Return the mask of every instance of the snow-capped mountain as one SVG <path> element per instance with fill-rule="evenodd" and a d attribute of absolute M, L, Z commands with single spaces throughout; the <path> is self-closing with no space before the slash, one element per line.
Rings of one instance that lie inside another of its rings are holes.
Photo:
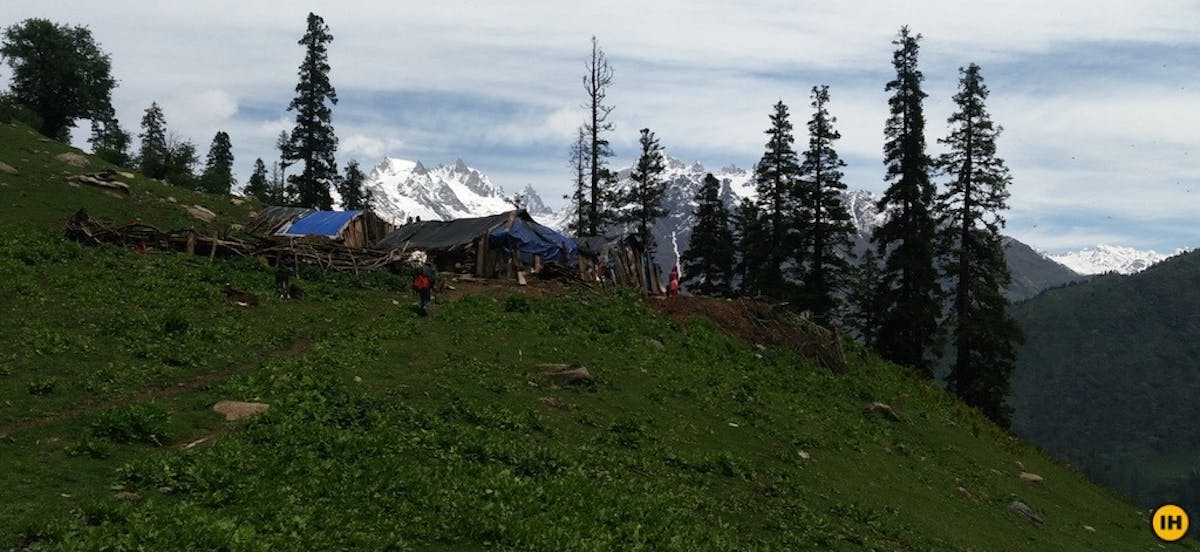
<path fill-rule="evenodd" d="M 1085 248 L 1081 250 L 1058 255 L 1043 254 L 1048 258 L 1066 266 L 1081 274 L 1089 275 L 1113 272 L 1124 274 L 1132 274 L 1140 271 L 1171 256 L 1151 250 L 1139 250 L 1129 247 L 1100 244 L 1095 247 Z M 1175 254 L 1184 251 L 1179 249 Z"/>
<path fill-rule="evenodd" d="M 483 173 L 470 167 L 461 158 L 452 164 L 427 168 L 419 161 L 386 158 L 368 173 L 365 186 L 373 194 L 372 205 L 381 216 L 399 224 L 405 223 L 409 217 L 425 220 L 447 220 L 496 214 L 513 209 L 502 187 L 495 184 Z M 533 189 L 528 186 L 518 195 L 523 198 L 525 207 L 535 216 L 546 216 L 554 214 Z"/>

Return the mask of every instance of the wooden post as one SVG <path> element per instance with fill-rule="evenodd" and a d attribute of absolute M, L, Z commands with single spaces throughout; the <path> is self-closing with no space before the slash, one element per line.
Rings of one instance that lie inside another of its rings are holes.
<path fill-rule="evenodd" d="M 216 251 L 218 246 L 218 239 L 214 236 L 211 240 L 211 245 L 209 259 L 211 263 L 214 260 Z"/>
<path fill-rule="evenodd" d="M 475 275 L 478 277 L 485 277 L 485 265 L 487 249 L 487 232 L 484 232 L 477 241 L 476 266 Z"/>
<path fill-rule="evenodd" d="M 186 253 L 189 255 L 195 255 L 196 235 L 194 230 L 188 229 L 186 237 Z"/>
<path fill-rule="evenodd" d="M 533 255 L 533 265 L 532 270 L 534 274 L 540 271 L 542 267 L 541 259 L 540 255 Z"/>

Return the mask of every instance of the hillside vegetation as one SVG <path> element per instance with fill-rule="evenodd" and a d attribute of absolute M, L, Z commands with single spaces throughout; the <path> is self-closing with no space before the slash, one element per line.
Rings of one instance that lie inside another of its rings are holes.
<path fill-rule="evenodd" d="M 0 405 L 0 548 L 317 549 L 493 546 L 520 549 L 804 549 L 977 550 L 1158 549 L 1143 512 L 998 429 L 933 385 L 850 344 L 848 373 L 837 376 L 788 350 L 739 340 L 702 317 L 679 319 L 658 315 L 652 301 L 622 292 L 488 285 L 440 296 L 431 318 L 416 317 L 405 279 L 385 272 L 353 277 L 306 271 L 299 301 L 274 298 L 270 271 L 254 261 L 222 262 L 172 253 L 84 247 L 61 239 L 62 223 L 81 206 L 99 218 L 148 221 L 166 228 L 197 223 L 166 195 L 218 211 L 218 225 L 235 223 L 247 213 L 224 198 L 194 194 L 135 177 L 129 199 L 64 184 L 64 172 L 84 172 L 51 159 L 65 147 L 40 141 L 22 128 L 0 124 L 0 158 L 20 174 L 0 176 L 0 344 Z M 219 400 L 261 400 L 271 409 L 245 422 L 229 423 L 209 409 Z M 597 380 L 592 385 L 557 387 L 541 375 L 547 363 L 585 366 Z M 235 307 L 219 291 L 225 282 L 261 298 L 257 308 Z M 1010 510 L 1012 501 L 1022 501 L 1045 520 L 1040 528 Z M 898 420 L 866 412 L 874 400 L 894 406 Z M 1020 480 L 1022 470 L 1045 477 L 1041 485 Z"/>
<path fill-rule="evenodd" d="M 1014 428 L 1019 434 L 1068 459 L 1093 478 L 1122 490 L 1146 507 L 1172 500 L 1200 509 L 1200 471 L 1195 460 L 1200 453 L 1200 405 L 1195 398 L 1200 384 L 1200 373 L 1195 360 L 1200 357 L 1200 276 L 1200 253 L 1189 253 L 1169 259 L 1133 276 L 1106 275 L 1078 285 L 1051 290 L 1013 309 L 1027 335 L 1013 383 Z"/>

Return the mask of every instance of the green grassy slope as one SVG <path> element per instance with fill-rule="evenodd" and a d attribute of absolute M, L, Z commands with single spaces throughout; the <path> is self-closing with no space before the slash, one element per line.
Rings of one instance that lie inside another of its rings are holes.
<path fill-rule="evenodd" d="M 80 205 L 109 218 L 138 216 L 164 227 L 193 223 L 155 195 L 168 194 L 220 208 L 228 202 L 139 181 L 140 204 L 54 183 L 64 168 L 25 169 L 5 157 L 30 146 L 29 168 L 54 148 L 11 128 L 0 159 L 23 171 L 0 182 L 0 382 L 0 548 L 312 549 L 500 546 L 521 549 L 737 548 L 935 550 L 1157 549 L 1141 511 L 996 428 L 932 385 L 851 346 L 849 373 L 837 377 L 782 348 L 761 349 L 722 333 L 708 321 L 664 319 L 632 294 L 579 292 L 535 298 L 494 286 L 441 299 L 429 319 L 415 317 L 404 280 L 383 273 L 362 277 L 304 273 L 305 299 L 285 302 L 270 296 L 271 273 L 253 262 L 210 262 L 176 253 L 142 254 L 112 247 L 84 248 L 60 239 L 62 221 Z M 541 362 L 585 365 L 598 380 L 593 386 L 557 388 L 539 374 Z M 228 424 L 208 409 L 223 399 L 265 401 L 271 410 L 247 422 Z M 233 307 L 218 291 L 224 281 L 264 298 L 258 308 Z M 1022 500 L 1046 519 L 1038 529 L 1007 509 L 1012 500 Z M 892 421 L 864 412 L 872 400 L 892 403 L 903 420 Z M 1046 479 L 1041 486 L 1020 481 L 1018 463 Z"/>
<path fill-rule="evenodd" d="M 1103 275 L 1087 283 L 1051 290 L 1013 309 L 1026 334 L 1013 384 L 1014 426 L 1018 432 L 1069 459 L 1094 478 L 1124 490 L 1146 506 L 1172 500 L 1200 508 L 1200 427 L 1195 422 L 1200 416 L 1196 395 L 1200 387 L 1200 339 L 1200 254 L 1192 253 L 1175 257 L 1132 276 Z"/>

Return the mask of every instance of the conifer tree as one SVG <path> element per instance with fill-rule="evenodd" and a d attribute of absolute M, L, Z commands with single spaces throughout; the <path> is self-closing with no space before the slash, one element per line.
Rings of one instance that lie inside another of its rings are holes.
<path fill-rule="evenodd" d="M 298 44 L 305 47 L 305 57 L 299 68 L 299 81 L 295 89 L 296 95 L 287 109 L 296 112 L 296 124 L 290 136 L 289 145 L 285 154 L 287 160 L 302 163 L 304 167 L 299 174 L 294 174 L 287 180 L 295 192 L 299 206 L 328 210 L 333 206 L 330 190 L 338 178 L 335 156 L 338 142 L 331 121 L 331 106 L 337 103 L 336 92 L 329 79 L 328 44 L 334 39 L 323 19 L 310 12 L 307 18 L 307 31 Z"/>
<path fill-rule="evenodd" d="M 93 149 L 93 154 L 115 165 L 123 167 L 130 165 L 131 159 L 129 154 L 130 136 L 120 125 L 118 121 L 112 113 L 107 113 L 92 120 L 91 125 L 91 136 L 89 141 Z"/>
<path fill-rule="evenodd" d="M 696 222 L 693 228 L 688 248 L 681 257 L 682 284 L 694 291 L 709 295 L 724 295 L 731 292 L 734 269 L 735 248 L 730 223 L 730 213 L 720 197 L 720 181 L 708 172 L 695 198 L 697 205 L 695 213 Z"/>
<path fill-rule="evenodd" d="M 161 109 L 156 102 L 152 102 L 151 106 L 145 110 L 141 123 L 142 131 L 139 135 L 140 140 L 139 163 L 141 172 L 149 178 L 162 179 L 166 177 L 167 158 L 168 154 L 167 143 L 167 135 L 165 118 Z"/>
<path fill-rule="evenodd" d="M 1006 428 L 1011 422 L 1011 409 L 1006 402 L 1016 353 L 1015 346 L 1024 339 L 1019 327 L 1008 311 L 1008 301 L 1001 291 L 1010 281 L 1000 231 L 1005 222 L 1002 213 L 1005 209 L 1011 177 L 1003 160 L 996 156 L 996 139 L 1002 129 L 993 123 L 985 105 L 988 92 L 977 65 L 973 63 L 960 71 L 961 77 L 958 93 L 953 97 L 957 110 L 949 119 L 950 134 L 940 141 L 949 150 L 939 158 L 939 166 L 950 179 L 946 190 L 937 197 L 940 218 L 946 229 L 941 241 L 945 255 L 944 274 L 953 280 L 953 299 L 951 311 L 952 335 L 956 356 L 947 380 L 949 388 L 966 403 L 976 408 L 999 425 Z"/>
<path fill-rule="evenodd" d="M 228 195 L 236 184 L 232 169 L 234 159 L 229 135 L 223 131 L 218 131 L 213 139 L 206 160 L 206 165 L 200 180 L 202 190 L 208 193 Z"/>
<path fill-rule="evenodd" d="M 574 172 L 574 188 L 572 193 L 563 197 L 568 200 L 571 207 L 572 219 L 568 224 L 568 230 L 577 235 L 586 234 L 588 228 L 587 221 L 587 213 L 589 212 L 588 187 L 590 150 L 588 146 L 586 129 L 581 125 L 578 130 L 578 135 L 570 150 L 570 164 Z"/>
<path fill-rule="evenodd" d="M 754 264 L 743 267 L 752 271 L 746 275 L 753 284 L 752 289 L 765 295 L 781 298 L 789 297 L 792 293 L 792 286 L 784 277 L 783 268 L 786 263 L 798 265 L 800 260 L 802 237 L 796 226 L 796 218 L 802 208 L 798 196 L 798 178 L 800 169 L 794 146 L 793 126 L 790 122 L 787 106 L 781 101 L 774 105 L 774 112 L 770 117 L 771 127 L 765 132 L 769 137 L 764 154 L 755 168 L 755 175 L 759 214 L 758 222 L 761 226 L 762 235 L 767 241 L 765 245 L 765 256 Z"/>
<path fill-rule="evenodd" d="M 828 86 L 812 87 L 812 107 L 816 110 L 808 124 L 809 142 L 800 170 L 801 208 L 798 222 L 804 241 L 805 252 L 803 256 L 805 263 L 800 271 L 806 307 L 810 309 L 815 320 L 822 323 L 829 323 L 837 313 L 849 267 L 848 261 L 854 228 L 849 214 L 842 199 L 846 186 L 842 181 L 844 163 L 837 154 L 834 144 L 842 136 L 832 126 L 838 120 L 829 114 L 828 107 L 829 97 Z"/>
<path fill-rule="evenodd" d="M 265 204 L 270 204 L 270 185 L 265 164 L 261 158 L 257 158 L 254 164 L 254 168 L 242 192 L 247 196 L 257 199 Z"/>
<path fill-rule="evenodd" d="M 652 251 L 655 247 L 651 230 L 655 221 L 668 213 L 661 203 L 666 191 L 667 184 L 662 175 L 665 169 L 662 148 L 654 134 L 648 129 L 642 129 L 639 141 L 641 153 L 630 174 L 631 184 L 621 198 L 621 202 L 627 208 L 617 216 L 619 221 L 634 224 L 641 241 Z"/>
<path fill-rule="evenodd" d="M 847 307 L 845 318 L 847 325 L 862 341 L 865 346 L 873 348 L 877 346 L 881 320 L 884 312 L 884 298 L 883 287 L 885 283 L 883 269 L 878 258 L 872 250 L 868 249 L 851 269 L 846 296 Z"/>
<path fill-rule="evenodd" d="M 588 111 L 588 119 L 584 126 L 586 132 L 589 157 L 587 165 L 590 172 L 590 188 L 588 193 L 586 229 L 588 235 L 599 235 L 613 218 L 611 207 L 614 199 L 615 175 L 607 168 L 607 159 L 614 155 L 605 134 L 614 130 L 615 126 L 608 118 L 615 107 L 605 104 L 608 87 L 613 83 L 613 71 L 603 50 L 599 47 L 597 38 L 593 35 L 591 56 L 585 67 L 586 73 L 582 80 L 588 101 L 584 106 Z"/>
<path fill-rule="evenodd" d="M 346 165 L 344 177 L 340 179 L 338 187 L 342 208 L 346 210 L 362 210 L 370 207 L 372 196 L 371 191 L 364 187 L 366 177 L 360 169 L 357 160 L 352 160 Z"/>
<path fill-rule="evenodd" d="M 740 282 L 738 290 L 742 295 L 756 295 L 762 293 L 762 288 L 757 279 L 762 275 L 770 253 L 770 240 L 767 234 L 765 221 L 756 203 L 749 198 L 742 198 L 733 214 L 733 223 L 738 254 L 734 269 L 734 278 Z"/>
<path fill-rule="evenodd" d="M 884 161 L 886 165 L 886 181 L 891 182 L 876 206 L 881 211 L 891 215 L 872 235 L 873 244 L 884 263 L 883 311 L 876 345 L 881 356 L 896 363 L 911 367 L 932 378 L 932 361 L 939 353 L 939 334 L 938 321 L 942 314 L 943 296 L 935 261 L 935 236 L 937 227 L 933 210 L 935 189 L 930 177 L 932 161 L 926 152 L 923 100 L 927 95 L 920 89 L 923 76 L 917 67 L 920 35 L 913 36 L 906 27 L 901 27 L 892 60 L 897 76 L 884 87 L 893 93 L 889 100 L 890 114 L 885 124 Z"/>

